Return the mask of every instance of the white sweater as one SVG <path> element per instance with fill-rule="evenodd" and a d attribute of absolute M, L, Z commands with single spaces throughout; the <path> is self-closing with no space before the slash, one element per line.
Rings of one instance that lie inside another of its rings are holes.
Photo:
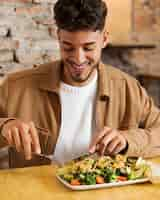
<path fill-rule="evenodd" d="M 91 138 L 95 128 L 94 119 L 93 120 L 94 112 L 94 106 L 96 94 L 97 86 L 97 72 L 95 76 L 90 83 L 85 86 L 79 87 L 72 86 L 61 82 L 60 94 L 62 114 L 62 121 L 61 125 L 60 132 L 55 149 L 53 159 L 57 161 L 62 164 L 87 152 L 88 152 L 90 141 L 91 143 Z"/>

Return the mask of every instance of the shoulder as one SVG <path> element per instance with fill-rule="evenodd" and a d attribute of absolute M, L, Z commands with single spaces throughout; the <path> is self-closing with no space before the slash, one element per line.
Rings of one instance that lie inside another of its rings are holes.
<path fill-rule="evenodd" d="M 118 83 L 118 82 L 122 82 L 123 80 L 123 84 L 124 82 L 126 86 L 131 87 L 136 87 L 140 85 L 138 80 L 134 77 L 129 74 L 128 74 L 125 72 L 115 67 L 110 65 L 106 65 L 104 64 L 106 73 L 106 77 L 107 75 L 110 81 L 114 81 Z"/>
<path fill-rule="evenodd" d="M 19 84 L 26 84 L 34 85 L 34 83 L 38 83 L 40 81 L 44 79 L 44 77 L 47 77 L 51 70 L 53 70 L 54 66 L 55 68 L 59 62 L 60 61 L 53 61 L 55 62 L 46 63 L 33 68 L 29 68 L 22 70 L 16 72 L 10 73 L 5 77 L 5 81 L 6 79 L 9 85 L 14 84 L 12 85 Z"/>
<path fill-rule="evenodd" d="M 128 74 L 125 72 L 115 67 L 110 65 L 106 65 L 106 69 L 109 74 L 109 78 L 113 80 L 125 80 L 127 82 L 137 82 L 137 79 L 129 74 Z"/>
<path fill-rule="evenodd" d="M 11 73 L 8 74 L 8 80 L 12 81 L 21 80 L 27 79 L 31 79 L 35 77 L 42 76 L 48 74 L 50 69 L 55 65 L 55 62 L 51 62 L 53 63 L 47 63 L 37 66 L 38 67 L 29 68 L 15 72 Z"/>
<path fill-rule="evenodd" d="M 120 90 L 119 93 L 122 89 L 124 91 L 125 89 L 125 94 L 131 94 L 136 96 L 140 96 L 141 95 L 141 91 L 143 87 L 141 86 L 139 82 L 136 78 L 117 68 L 110 65 L 105 65 L 104 63 L 106 76 L 108 76 L 109 82 L 115 85 L 119 85 L 119 87 L 117 86 Z"/>

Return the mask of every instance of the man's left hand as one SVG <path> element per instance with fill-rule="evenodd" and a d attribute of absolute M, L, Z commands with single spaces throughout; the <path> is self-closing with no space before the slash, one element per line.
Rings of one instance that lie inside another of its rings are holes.
<path fill-rule="evenodd" d="M 114 155 L 120 152 L 126 148 L 127 142 L 125 138 L 121 132 L 119 130 L 113 129 L 110 128 L 105 126 L 102 131 L 96 134 L 93 139 L 90 145 L 89 152 L 92 153 L 96 152 L 96 151 L 102 155 L 106 154 L 110 155 Z"/>

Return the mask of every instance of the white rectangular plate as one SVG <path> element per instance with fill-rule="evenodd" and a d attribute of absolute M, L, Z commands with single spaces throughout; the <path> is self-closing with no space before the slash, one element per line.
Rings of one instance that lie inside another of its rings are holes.
<path fill-rule="evenodd" d="M 95 189 L 106 188 L 120 186 L 135 184 L 140 183 L 148 182 L 149 180 L 149 178 L 146 178 L 134 180 L 125 181 L 112 183 L 99 184 L 93 185 L 87 185 L 73 186 L 61 178 L 57 175 L 56 174 L 57 179 L 68 188 L 72 190 L 88 190 Z"/>

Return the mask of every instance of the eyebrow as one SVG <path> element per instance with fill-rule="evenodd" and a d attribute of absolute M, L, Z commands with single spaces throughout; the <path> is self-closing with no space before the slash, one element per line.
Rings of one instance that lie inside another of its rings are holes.
<path fill-rule="evenodd" d="M 94 45 L 96 42 L 97 41 L 93 42 L 84 43 L 84 45 L 89 45 L 87 46 L 91 45 Z M 72 46 L 73 44 L 69 42 L 65 41 L 62 41 L 62 43 L 68 45 Z"/>

